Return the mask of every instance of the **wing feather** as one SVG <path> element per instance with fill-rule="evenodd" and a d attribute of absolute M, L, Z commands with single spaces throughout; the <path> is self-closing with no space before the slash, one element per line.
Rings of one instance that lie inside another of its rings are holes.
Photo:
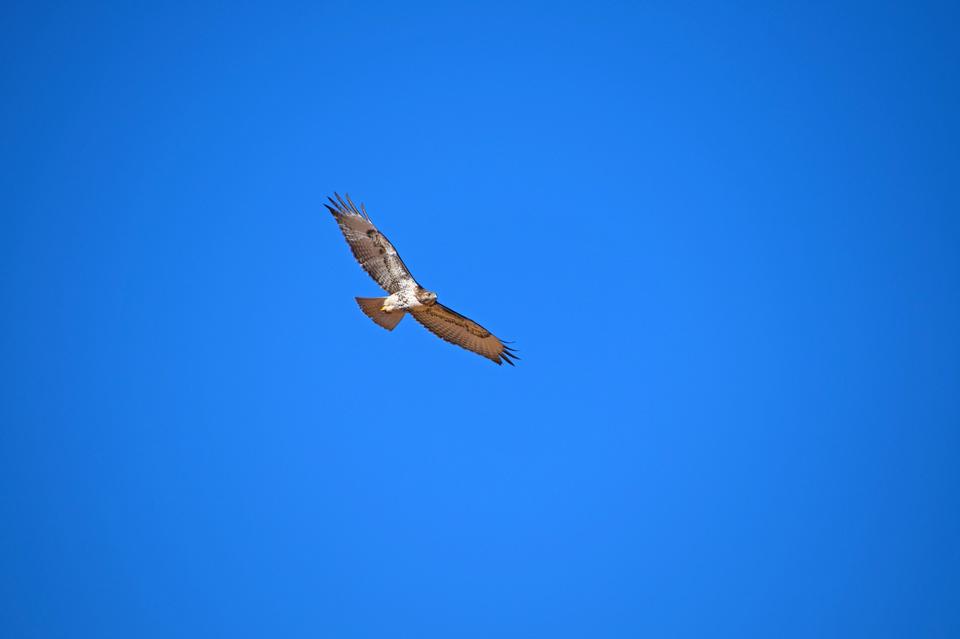
<path fill-rule="evenodd" d="M 336 220 L 354 256 L 363 269 L 388 293 L 394 293 L 415 281 L 410 272 L 391 243 L 372 223 L 363 205 L 358 209 L 346 194 L 346 200 L 334 193 L 336 199 L 328 198 L 331 204 L 324 204 Z"/>
<path fill-rule="evenodd" d="M 513 348 L 508 346 L 480 325 L 441 304 L 437 304 L 412 311 L 410 314 L 427 329 L 442 339 L 485 357 L 500 365 L 504 362 L 514 366 L 513 360 L 518 359 Z"/>

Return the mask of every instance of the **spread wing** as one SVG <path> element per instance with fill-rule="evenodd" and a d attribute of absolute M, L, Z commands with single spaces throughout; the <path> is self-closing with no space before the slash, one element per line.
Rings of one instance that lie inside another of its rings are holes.
<path fill-rule="evenodd" d="M 477 323 L 438 303 L 434 305 L 411 311 L 411 315 L 431 332 L 448 342 L 455 344 L 489 359 L 500 365 L 504 361 L 513 366 L 513 359 L 519 359 L 512 349 Z"/>
<path fill-rule="evenodd" d="M 333 206 L 325 204 L 336 220 L 353 254 L 364 270 L 388 293 L 393 293 L 410 284 L 414 279 L 392 245 L 383 234 L 378 231 L 369 218 L 362 204 L 359 210 L 346 195 L 346 201 L 335 193 L 336 200 L 328 198 Z"/>

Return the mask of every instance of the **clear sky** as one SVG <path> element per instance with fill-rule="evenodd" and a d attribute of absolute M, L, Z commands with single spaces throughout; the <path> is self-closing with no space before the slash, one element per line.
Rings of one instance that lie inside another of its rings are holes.
<path fill-rule="evenodd" d="M 0 326 L 0 634 L 4 637 L 372 637 L 960 637 L 960 46 L 956 3 L 382 3 L 216 3 L 161 10 L 155 3 L 30 3 L 0 9 Z M 361 314 L 352 297 L 380 294 L 353 259 L 322 201 L 336 189 L 362 201 L 422 284 L 520 349 L 518 367 L 499 366 L 439 340 L 408 318 L 389 334 Z"/>

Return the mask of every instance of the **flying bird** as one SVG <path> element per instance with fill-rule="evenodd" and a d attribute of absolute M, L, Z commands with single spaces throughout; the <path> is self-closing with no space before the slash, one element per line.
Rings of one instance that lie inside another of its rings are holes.
<path fill-rule="evenodd" d="M 389 295 L 376 298 L 355 298 L 362 312 L 383 328 L 392 331 L 408 311 L 423 326 L 442 339 L 485 357 L 499 365 L 503 362 L 513 365 L 517 357 L 514 350 L 477 323 L 439 303 L 435 292 L 424 289 L 414 278 L 391 243 L 372 223 L 363 204 L 358 209 L 346 194 L 345 199 L 334 193 L 336 199 L 328 198 L 331 204 L 324 204 L 336 220 L 353 254 L 361 266 Z"/>

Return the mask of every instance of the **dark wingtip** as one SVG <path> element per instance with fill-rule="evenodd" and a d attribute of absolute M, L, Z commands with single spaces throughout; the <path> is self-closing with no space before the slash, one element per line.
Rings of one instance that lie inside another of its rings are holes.
<path fill-rule="evenodd" d="M 365 206 L 361 203 L 359 209 L 352 201 L 348 193 L 346 193 L 342 197 L 338 192 L 334 192 L 333 197 L 327 197 L 328 201 L 333 205 L 334 209 L 330 209 L 336 215 L 354 215 L 370 221 L 369 215 L 366 213 Z"/>
<path fill-rule="evenodd" d="M 504 361 L 512 366 L 516 366 L 515 365 L 513 360 L 519 360 L 520 358 L 513 352 L 508 347 L 504 347 L 504 350 L 500 351 L 499 357 Z"/>
<path fill-rule="evenodd" d="M 359 216 L 361 215 L 355 204 L 352 201 L 348 193 L 345 193 L 345 195 L 346 199 L 350 206 L 353 213 Z"/>

